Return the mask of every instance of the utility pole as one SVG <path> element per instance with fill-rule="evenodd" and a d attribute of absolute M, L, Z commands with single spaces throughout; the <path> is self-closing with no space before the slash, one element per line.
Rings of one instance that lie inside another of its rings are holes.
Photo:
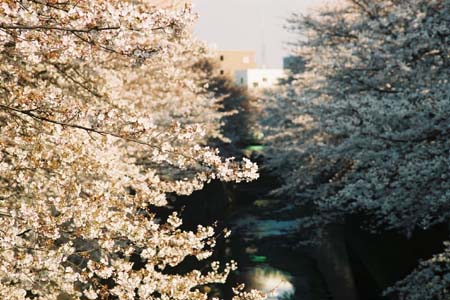
<path fill-rule="evenodd" d="M 266 27 L 266 23 L 264 6 L 262 4 L 260 7 L 260 11 L 261 29 L 261 38 L 262 42 L 261 57 L 262 67 L 265 68 L 266 68 L 266 42 L 265 38 L 266 32 L 265 34 Z"/>

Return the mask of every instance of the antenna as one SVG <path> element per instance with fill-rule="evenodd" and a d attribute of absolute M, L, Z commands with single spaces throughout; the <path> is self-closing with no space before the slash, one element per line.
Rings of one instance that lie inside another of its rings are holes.
<path fill-rule="evenodd" d="M 264 68 L 266 68 L 266 46 L 265 33 L 266 27 L 265 12 L 263 6 L 260 6 L 261 27 L 262 48 L 261 50 L 262 66 Z"/>

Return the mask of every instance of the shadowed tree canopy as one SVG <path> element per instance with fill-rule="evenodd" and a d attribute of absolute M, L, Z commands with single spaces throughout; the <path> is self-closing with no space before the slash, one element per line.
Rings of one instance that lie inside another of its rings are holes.
<path fill-rule="evenodd" d="M 448 120 L 450 116 L 450 1 L 446 0 L 379 0 L 375 1 L 351 0 L 338 8 L 322 10 L 318 16 L 313 17 L 294 15 L 289 19 L 289 29 L 302 35 L 294 44 L 298 55 L 307 61 L 306 71 L 296 76 L 295 81 L 266 97 L 266 117 L 263 124 L 267 126 L 270 162 L 271 168 L 285 180 L 280 191 L 292 196 L 304 204 L 313 204 L 318 212 L 313 222 L 323 223 L 334 222 L 349 214 L 360 213 L 368 216 L 367 223 L 375 230 L 394 230 L 409 235 L 415 230 L 425 230 L 436 224 L 450 221 L 450 129 Z M 421 266 L 419 271 L 400 284 L 393 292 L 398 292 L 400 299 L 448 299 L 450 263 L 447 251 Z M 436 280 L 419 280 L 428 277 L 437 276 Z M 439 268 L 433 263 L 439 261 Z"/>

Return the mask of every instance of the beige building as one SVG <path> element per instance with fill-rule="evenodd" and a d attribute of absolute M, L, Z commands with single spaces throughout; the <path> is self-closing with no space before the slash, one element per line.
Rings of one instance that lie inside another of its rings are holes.
<path fill-rule="evenodd" d="M 234 80 L 236 71 L 249 69 L 256 68 L 257 66 L 255 58 L 256 58 L 256 51 L 219 51 L 220 74 L 228 76 Z"/>

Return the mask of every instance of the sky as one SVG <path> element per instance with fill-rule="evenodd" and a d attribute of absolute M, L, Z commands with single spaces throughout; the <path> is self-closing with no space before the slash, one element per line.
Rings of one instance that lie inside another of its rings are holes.
<path fill-rule="evenodd" d="M 257 54 L 257 61 L 259 65 L 271 68 L 280 68 L 282 64 L 282 58 L 289 54 L 287 42 L 295 37 L 283 28 L 286 18 L 293 12 L 305 14 L 313 12 L 321 4 L 329 2 L 331 0 L 193 0 L 195 11 L 199 13 L 199 20 L 195 28 L 195 33 L 198 38 L 205 41 L 221 50 L 255 50 Z"/>

